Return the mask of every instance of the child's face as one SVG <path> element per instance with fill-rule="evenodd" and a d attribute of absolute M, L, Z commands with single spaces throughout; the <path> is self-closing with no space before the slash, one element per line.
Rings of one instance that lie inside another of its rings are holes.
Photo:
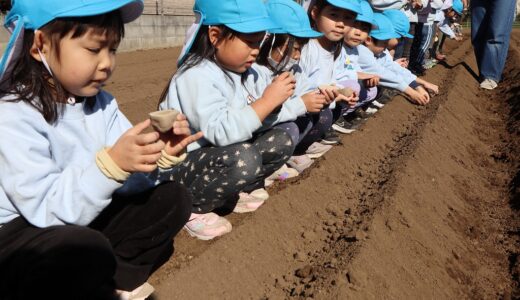
<path fill-rule="evenodd" d="M 380 40 L 376 41 L 374 40 L 370 37 L 368 37 L 365 43 L 365 44 L 375 55 L 379 55 L 380 54 L 386 49 L 389 42 L 389 40 Z"/>
<path fill-rule="evenodd" d="M 393 38 L 388 41 L 387 49 L 392 50 L 394 50 L 397 46 L 399 44 L 399 40 L 397 38 Z"/>
<path fill-rule="evenodd" d="M 320 32 L 324 34 L 324 38 L 332 42 L 338 42 L 343 38 L 346 31 L 350 30 L 350 27 L 353 25 L 356 15 L 354 12 L 336 7 L 331 5 L 326 5 L 319 14 L 315 5 L 311 11 L 311 15 L 316 25 L 316 29 Z"/>
<path fill-rule="evenodd" d="M 51 46 L 50 42 L 45 42 L 43 48 L 49 52 L 49 55 L 45 55 L 53 74 L 66 90 L 73 95 L 83 97 L 88 97 L 96 95 L 110 77 L 115 67 L 115 56 L 118 45 L 108 40 L 106 33 L 99 29 L 90 28 L 83 36 L 72 39 L 73 31 L 72 31 L 59 41 L 59 57 L 56 47 Z"/>
<path fill-rule="evenodd" d="M 356 21 L 349 32 L 346 33 L 344 38 L 344 42 L 347 46 L 351 47 L 355 47 L 365 42 L 371 29 L 371 24 L 370 24 L 363 22 Z"/>
<path fill-rule="evenodd" d="M 260 33 L 243 34 L 239 34 L 235 36 L 219 38 L 214 44 L 217 49 L 216 56 L 217 61 L 225 68 L 236 73 L 244 73 L 249 68 L 250 68 L 255 61 L 259 53 L 260 44 L 265 35 L 265 32 L 258 32 Z M 214 28 L 219 29 L 213 26 L 210 30 Z M 210 40 L 212 35 L 210 33 Z"/>
<path fill-rule="evenodd" d="M 284 44 L 284 45 L 279 47 L 271 49 L 271 58 L 277 62 L 280 63 L 280 62 L 288 49 L 287 50 L 288 44 L 288 39 Z M 294 41 L 291 56 L 291 58 L 295 60 L 299 60 L 301 56 L 301 45 L 297 42 L 299 41 Z"/>

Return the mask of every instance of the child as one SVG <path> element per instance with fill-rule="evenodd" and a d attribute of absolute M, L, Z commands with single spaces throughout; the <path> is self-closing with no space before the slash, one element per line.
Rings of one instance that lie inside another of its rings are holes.
<path fill-rule="evenodd" d="M 133 127 L 120 111 L 114 98 L 102 89 L 115 67 L 115 53 L 124 32 L 124 24 L 140 16 L 144 6 L 141 0 L 102 1 L 56 0 L 40 5 L 28 0 L 16 0 L 5 20 L 12 34 L 1 64 L 0 139 L 0 237 L 0 295 L 8 299 L 115 299 L 114 287 L 122 297 L 147 296 L 154 290 L 146 282 L 149 275 L 170 257 L 172 250 L 172 237 L 182 228 L 189 216 L 190 198 L 188 192 L 177 183 L 165 183 L 155 187 L 143 186 L 137 194 L 121 195 L 117 191 L 138 172 L 151 173 L 164 156 L 175 158 L 186 144 L 197 137 L 184 137 L 189 131 L 185 118 L 179 116 L 174 124 L 174 132 L 163 134 L 142 132 L 151 122 L 145 121 Z"/>
<path fill-rule="evenodd" d="M 276 27 L 268 15 L 264 3 L 260 0 L 196 0 L 193 11 L 198 15 L 198 21 L 192 29 L 179 60 L 179 68 L 162 97 L 161 109 L 174 108 L 186 114 L 193 131 L 202 131 L 205 138 L 189 146 L 187 158 L 172 175 L 173 179 L 187 186 L 194 196 L 192 214 L 185 228 L 193 236 L 206 241 L 231 231 L 231 223 L 211 211 L 233 204 L 235 213 L 252 212 L 261 206 L 268 197 L 264 187 L 264 179 L 285 164 L 294 150 L 294 146 L 289 135 L 278 127 L 260 131 L 263 121 L 267 118 L 293 94 L 295 86 L 294 77 L 287 71 L 276 77 L 271 84 L 260 91 L 254 83 L 258 74 L 250 69 L 258 56 L 260 44 L 264 38 L 265 31 Z"/>
<path fill-rule="evenodd" d="M 263 90 L 275 77 L 286 71 L 290 71 L 294 74 L 296 81 L 295 93 L 282 106 L 279 113 L 273 114 L 273 118 L 267 118 L 264 122 L 264 126 L 268 123 L 284 130 L 291 136 L 293 144 L 297 146 L 295 152 L 297 157 L 304 154 L 313 143 L 319 140 L 326 128 L 320 128 L 321 123 L 312 121 L 316 114 L 320 113 L 326 103 L 325 95 L 316 90 L 303 74 L 299 62 L 301 49 L 305 46 L 309 38 L 316 38 L 323 35 L 311 29 L 308 17 L 304 9 L 292 0 L 270 0 L 266 3 L 270 17 L 276 22 L 278 28 L 270 31 L 270 35 L 264 42 L 257 60 L 258 64 L 253 64 L 253 69 L 258 72 L 260 79 L 255 84 L 259 90 Z M 302 163 L 302 158 L 293 157 L 287 162 L 299 172 L 303 171 L 312 161 Z M 320 155 L 329 150 L 332 146 L 317 144 L 311 149 L 314 155 Z"/>
<path fill-rule="evenodd" d="M 380 77 L 379 85 L 388 88 L 396 89 L 406 94 L 410 99 L 412 101 L 418 104 L 424 105 L 429 102 L 429 96 L 420 89 L 418 91 L 416 86 L 410 86 L 410 81 L 400 76 L 396 76 L 396 74 L 382 66 L 377 61 L 372 51 L 362 44 L 357 47 L 358 55 L 358 59 L 357 61 L 362 71 L 367 73 L 376 74 Z M 365 44 L 369 44 L 374 49 L 378 48 L 377 52 L 382 52 L 386 47 L 387 42 L 393 38 L 399 37 L 394 31 L 391 22 L 383 15 L 379 13 L 374 13 L 374 24 L 377 29 L 370 31 L 370 37 L 365 37 Z"/>
<path fill-rule="evenodd" d="M 407 80 L 411 83 L 415 81 L 412 85 L 420 84 L 429 91 L 435 94 L 438 94 L 438 86 L 418 77 L 410 72 L 399 60 L 392 60 L 392 57 L 388 48 L 381 53 L 377 53 L 377 49 L 371 48 L 371 49 L 377 59 L 384 67 L 392 70 L 398 74 L 403 78 L 410 78 Z M 382 14 L 387 17 L 391 23 L 395 33 L 400 38 L 409 37 L 408 29 L 410 28 L 405 14 L 398 10 L 386 10 Z"/>
<path fill-rule="evenodd" d="M 323 124 L 322 128 L 329 128 L 321 142 L 331 144 L 339 143 L 340 139 L 330 128 L 333 123 L 339 116 L 339 114 L 333 115 L 331 109 L 336 107 L 335 101 L 346 101 L 349 105 L 355 105 L 357 98 L 357 94 L 348 98 L 338 92 L 338 86 L 334 87 L 331 85 L 336 85 L 337 72 L 341 70 L 342 61 L 338 59 L 341 52 L 342 41 L 345 33 L 350 30 L 350 25 L 360 11 L 359 0 L 317 0 L 309 6 L 309 14 L 312 27 L 324 35 L 319 38 L 310 40 L 308 44 L 303 48 L 301 60 L 300 64 L 303 71 L 316 88 L 320 88 L 320 91 L 325 94 L 330 104 L 330 109 L 325 109 L 315 118 L 314 123 L 318 122 Z"/>
<path fill-rule="evenodd" d="M 447 36 L 458 41 L 462 41 L 462 37 L 456 34 L 452 28 L 452 27 L 457 21 L 461 17 L 463 10 L 463 5 L 461 0 L 456 0 L 454 1 L 448 0 L 444 2 L 443 7 L 439 10 L 437 14 L 437 18 L 438 26 L 441 32 L 439 39 L 437 40 L 432 48 L 432 57 L 438 60 L 444 60 L 446 57 L 442 52 L 443 45 Z"/>
<path fill-rule="evenodd" d="M 377 85 L 380 79 L 377 74 L 363 72 L 358 62 L 358 46 L 362 44 L 373 26 L 373 11 L 369 2 L 365 1 L 360 1 L 360 12 L 356 17 L 355 21 L 350 24 L 350 30 L 346 31 L 343 41 L 343 47 L 340 57 L 342 64 L 341 69 L 336 76 L 336 80 L 342 83 L 349 80 L 359 80 L 358 88 L 359 94 L 359 100 L 354 107 L 340 107 L 334 112 L 339 116 L 332 126 L 333 129 L 341 133 L 353 133 L 360 124 L 362 120 L 357 118 L 357 114 L 353 114 L 359 107 L 367 105 L 374 100 L 377 94 Z"/>

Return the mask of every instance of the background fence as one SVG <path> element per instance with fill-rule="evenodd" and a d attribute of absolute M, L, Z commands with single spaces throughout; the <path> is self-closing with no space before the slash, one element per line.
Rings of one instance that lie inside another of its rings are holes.
<path fill-rule="evenodd" d="M 145 7 L 144 10 L 144 14 L 153 15 L 173 15 L 188 16 L 193 15 L 192 7 L 193 9 L 194 0 L 144 0 Z"/>

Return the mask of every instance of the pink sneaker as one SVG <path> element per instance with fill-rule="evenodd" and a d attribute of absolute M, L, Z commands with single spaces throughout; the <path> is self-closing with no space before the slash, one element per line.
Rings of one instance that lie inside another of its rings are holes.
<path fill-rule="evenodd" d="M 298 171 L 294 169 L 289 167 L 285 164 L 282 167 L 276 171 L 265 179 L 265 186 L 269 186 L 274 183 L 275 180 L 282 181 L 283 181 L 289 178 L 295 177 L 299 175 Z"/>
<path fill-rule="evenodd" d="M 243 213 L 252 212 L 258 209 L 269 197 L 269 195 L 266 190 L 262 188 L 263 189 L 258 189 L 251 192 L 252 193 L 247 193 L 243 192 L 239 193 L 239 199 L 233 211 L 233 212 L 238 213 Z"/>
<path fill-rule="evenodd" d="M 192 236 L 202 240 L 210 240 L 214 238 L 228 233 L 232 230 L 232 226 L 230 222 L 226 219 L 214 213 L 198 214 L 192 213 L 189 220 L 184 227 L 188 233 Z"/>
<path fill-rule="evenodd" d="M 300 173 L 304 171 L 307 168 L 311 166 L 314 161 L 307 155 L 305 153 L 304 155 L 296 156 L 291 156 L 291 157 L 287 162 L 287 164 L 291 167 L 295 169 Z"/>

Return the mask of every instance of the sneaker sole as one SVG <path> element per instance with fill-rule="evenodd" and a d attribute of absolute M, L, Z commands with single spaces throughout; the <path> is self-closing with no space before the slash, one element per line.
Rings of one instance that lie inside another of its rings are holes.
<path fill-rule="evenodd" d="M 184 228 L 188 233 L 189 235 L 198 239 L 206 241 L 226 234 L 232 231 L 232 226 L 233 225 L 229 224 L 229 227 L 226 231 L 219 235 L 207 236 L 199 234 L 191 230 L 186 226 L 184 226 Z"/>
<path fill-rule="evenodd" d="M 355 129 L 347 129 L 338 125 L 334 124 L 333 123 L 332 127 L 335 131 L 345 134 L 349 134 L 357 130 Z"/>
<path fill-rule="evenodd" d="M 322 140 L 319 142 L 325 145 L 336 145 L 340 143 L 337 141 L 330 141 L 326 140 Z"/>
<path fill-rule="evenodd" d="M 238 213 L 247 213 L 256 211 L 259 208 L 266 202 L 264 201 L 260 202 L 258 202 L 252 203 L 254 202 L 247 203 L 243 205 L 237 205 L 233 210 L 233 212 Z M 250 207 L 247 207 L 247 205 L 250 205 Z"/>

